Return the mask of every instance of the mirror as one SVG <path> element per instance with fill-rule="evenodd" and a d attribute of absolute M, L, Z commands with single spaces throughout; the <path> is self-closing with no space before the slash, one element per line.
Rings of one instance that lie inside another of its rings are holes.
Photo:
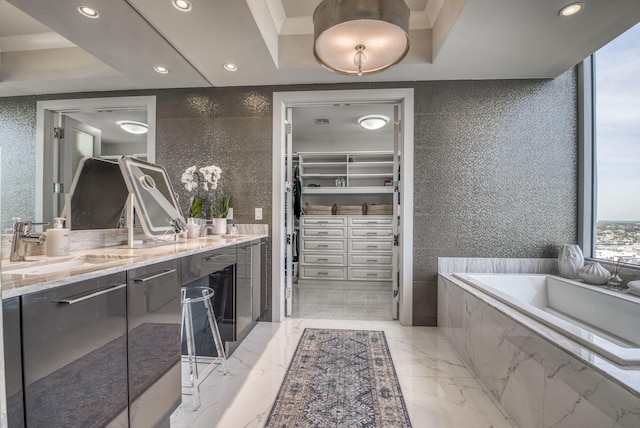
<path fill-rule="evenodd" d="M 186 231 L 186 224 L 176 200 L 175 193 L 165 169 L 161 166 L 128 157 L 119 158 L 119 164 L 129 192 L 134 196 L 135 209 L 145 234 L 150 237 L 168 236 L 173 237 L 174 232 Z"/>
<path fill-rule="evenodd" d="M 114 161 L 122 155 L 127 155 L 155 163 L 155 132 L 156 96 L 142 96 L 140 97 L 115 97 L 41 101 L 37 102 L 35 221 L 53 223 L 53 218 L 59 216 L 64 208 L 65 194 L 69 193 L 79 160 L 86 155 Z M 140 122 L 147 125 L 147 132 L 140 134 L 127 133 L 117 125 L 118 121 Z M 10 224 L 13 216 L 10 212 L 3 212 L 2 225 Z M 3 198 L 10 198 L 11 189 L 7 189 L 9 194 L 3 194 Z"/>
<path fill-rule="evenodd" d="M 67 220 L 65 226 L 73 230 L 102 229 L 116 228 L 121 225 L 122 215 L 129 193 L 121 172 L 118 163 L 103 159 L 91 157 L 85 157 L 79 160 L 77 172 L 74 177 L 67 202 L 62 214 Z"/>

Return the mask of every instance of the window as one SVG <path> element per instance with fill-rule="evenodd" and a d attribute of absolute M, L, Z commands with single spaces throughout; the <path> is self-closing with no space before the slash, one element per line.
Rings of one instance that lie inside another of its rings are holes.
<path fill-rule="evenodd" d="M 640 23 L 594 53 L 592 65 L 593 75 L 593 170 L 594 174 L 593 186 L 595 206 L 592 224 L 595 225 L 594 256 L 600 259 L 623 258 L 627 263 L 640 265 Z"/>

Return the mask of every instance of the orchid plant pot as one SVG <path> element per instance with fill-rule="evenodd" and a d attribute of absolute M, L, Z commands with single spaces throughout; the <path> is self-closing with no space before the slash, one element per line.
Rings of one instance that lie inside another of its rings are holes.
<path fill-rule="evenodd" d="M 213 219 L 214 227 L 214 234 L 216 234 L 223 235 L 227 233 L 227 218 L 215 218 Z"/>

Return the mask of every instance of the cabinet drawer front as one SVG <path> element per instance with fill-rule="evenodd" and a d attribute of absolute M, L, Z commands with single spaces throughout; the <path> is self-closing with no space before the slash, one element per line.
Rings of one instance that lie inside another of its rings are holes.
<path fill-rule="evenodd" d="M 342 266 L 346 265 L 346 254 L 342 253 L 334 254 L 316 254 L 302 253 L 302 264 L 313 265 L 329 265 Z"/>
<path fill-rule="evenodd" d="M 317 279 L 338 280 L 342 280 L 347 279 L 346 268 L 328 267 L 311 267 L 301 266 L 300 271 L 300 279 Z"/>
<path fill-rule="evenodd" d="M 392 216 L 363 216 L 359 217 L 349 217 L 349 226 L 358 227 L 362 226 L 365 227 L 373 227 L 388 226 L 392 226 Z"/>
<path fill-rule="evenodd" d="M 392 269 L 378 269 L 354 267 L 349 269 L 349 280 L 359 280 L 384 281 L 391 280 L 392 276 Z"/>
<path fill-rule="evenodd" d="M 393 231 L 392 227 L 379 227 L 375 228 L 349 228 L 349 238 L 363 238 L 382 239 L 387 238 L 391 239 L 393 235 Z"/>
<path fill-rule="evenodd" d="M 339 228 L 319 228 L 313 227 L 315 228 L 304 227 L 302 230 L 302 237 L 306 238 L 311 237 L 320 237 L 341 238 L 345 237 L 345 227 Z"/>
<path fill-rule="evenodd" d="M 314 240 L 304 239 L 302 242 L 302 251 L 335 251 L 344 252 L 346 248 L 345 240 Z"/>
<path fill-rule="evenodd" d="M 349 266 L 380 266 L 385 265 L 392 266 L 392 254 L 373 254 L 369 255 L 357 254 L 351 254 L 349 257 Z"/>
<path fill-rule="evenodd" d="M 346 218 L 338 216 L 302 216 L 302 226 L 327 227 L 337 227 L 346 226 Z"/>
<path fill-rule="evenodd" d="M 349 240 L 349 252 L 391 252 L 393 248 L 393 244 L 392 240 L 387 240 L 383 241 L 377 240 Z"/>

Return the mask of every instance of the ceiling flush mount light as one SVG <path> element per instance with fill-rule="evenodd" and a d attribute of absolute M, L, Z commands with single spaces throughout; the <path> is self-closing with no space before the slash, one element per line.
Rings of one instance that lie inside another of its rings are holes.
<path fill-rule="evenodd" d="M 171 71 L 169 69 L 163 66 L 157 65 L 158 66 L 154 66 L 154 71 L 155 71 L 160 74 L 167 74 Z"/>
<path fill-rule="evenodd" d="M 189 1 L 185 0 L 171 0 L 172 5 L 177 9 L 180 11 L 184 12 L 188 12 L 192 10 L 192 5 Z"/>
<path fill-rule="evenodd" d="M 236 71 L 238 70 L 238 66 L 236 64 L 232 63 L 224 63 L 223 66 L 224 69 L 231 72 Z"/>
<path fill-rule="evenodd" d="M 381 128 L 385 126 L 389 121 L 389 117 L 381 115 L 367 115 L 357 120 L 359 124 L 366 129 L 371 130 L 376 130 Z"/>
<path fill-rule="evenodd" d="M 148 128 L 147 124 L 140 122 L 128 120 L 121 121 L 117 121 L 116 124 L 123 130 L 129 133 L 134 134 L 144 134 L 148 132 Z"/>
<path fill-rule="evenodd" d="M 76 7 L 77 11 L 84 16 L 90 18 L 97 18 L 100 16 L 99 15 L 98 11 L 90 7 L 81 5 Z"/>
<path fill-rule="evenodd" d="M 584 7 L 584 3 L 572 3 L 565 6 L 559 11 L 559 15 L 565 17 L 571 16 L 576 14 L 581 11 Z"/>
<path fill-rule="evenodd" d="M 323 0 L 316 9 L 313 16 L 314 26 L 314 55 L 319 63 L 330 70 L 347 75 L 361 76 L 375 73 L 385 70 L 403 59 L 409 48 L 409 8 L 405 0 L 361 0 L 357 1 Z"/>

